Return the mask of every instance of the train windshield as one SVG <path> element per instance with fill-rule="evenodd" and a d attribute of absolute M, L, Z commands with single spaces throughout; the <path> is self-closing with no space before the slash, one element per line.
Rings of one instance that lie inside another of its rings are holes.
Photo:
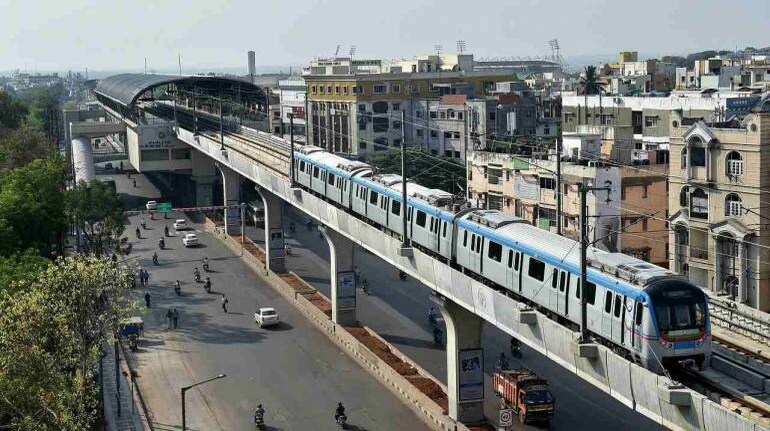
<path fill-rule="evenodd" d="M 683 331 L 704 328 L 706 321 L 707 305 L 705 295 L 700 289 L 685 282 L 668 283 L 664 286 L 654 286 L 649 292 L 653 300 L 656 319 L 660 330 L 665 332 L 676 331 Z"/>

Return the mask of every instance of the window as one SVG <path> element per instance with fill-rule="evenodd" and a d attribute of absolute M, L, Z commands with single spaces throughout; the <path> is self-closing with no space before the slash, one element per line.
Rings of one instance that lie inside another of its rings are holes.
<path fill-rule="evenodd" d="M 595 301 L 596 286 L 595 284 L 591 282 L 587 282 L 586 285 L 586 302 L 591 305 L 594 305 Z"/>
<path fill-rule="evenodd" d="M 509 250 L 508 257 L 508 262 L 507 264 L 508 268 L 512 268 L 513 264 L 513 250 Z"/>
<path fill-rule="evenodd" d="M 611 291 L 607 290 L 605 296 L 605 306 L 604 311 L 609 314 L 611 312 L 613 295 Z"/>
<path fill-rule="evenodd" d="M 682 150 L 681 155 L 681 159 L 680 164 L 682 169 L 686 168 L 687 166 L 687 149 L 686 147 Z"/>
<path fill-rule="evenodd" d="M 443 134 L 444 139 L 451 139 L 452 137 L 452 133 L 447 131 L 446 130 Z"/>
<path fill-rule="evenodd" d="M 464 231 L 463 242 L 463 247 L 467 247 L 468 232 L 466 231 Z"/>
<path fill-rule="evenodd" d="M 348 93 L 348 86 L 344 86 L 342 87 L 343 93 L 343 94 L 347 95 Z"/>
<path fill-rule="evenodd" d="M 330 171 L 327 175 L 327 180 L 330 185 L 334 185 L 335 180 L 336 176 L 332 173 Z"/>
<path fill-rule="evenodd" d="M 701 218 L 708 218 L 708 196 L 703 189 L 697 188 L 691 193 L 691 197 L 690 208 L 691 216 Z"/>
<path fill-rule="evenodd" d="M 502 256 L 502 246 L 494 241 L 490 241 L 488 248 L 488 256 L 489 258 L 498 262 L 501 262 Z"/>
<path fill-rule="evenodd" d="M 403 141 L 399 138 L 394 138 L 393 141 L 393 146 L 396 147 L 400 147 L 402 142 Z"/>
<path fill-rule="evenodd" d="M 657 126 L 659 118 L 658 116 L 646 116 L 644 117 L 645 123 L 645 127 L 653 127 Z"/>
<path fill-rule="evenodd" d="M 688 186 L 683 186 L 680 192 L 680 206 L 683 207 L 687 207 L 688 200 L 689 188 Z"/>
<path fill-rule="evenodd" d="M 400 130 L 402 126 L 402 125 L 401 121 L 395 120 L 394 120 L 392 124 L 392 128 L 398 130 Z"/>
<path fill-rule="evenodd" d="M 460 158 L 460 152 L 458 151 L 454 151 L 454 157 L 456 158 Z"/>
<path fill-rule="evenodd" d="M 179 149 L 172 149 L 171 152 L 171 158 L 174 159 L 191 159 L 191 150 L 188 148 L 183 148 Z"/>
<path fill-rule="evenodd" d="M 392 110 L 396 111 L 401 109 L 400 103 L 393 103 L 392 106 Z"/>
<path fill-rule="evenodd" d="M 515 271 L 519 271 L 520 264 L 522 259 L 522 257 L 521 253 L 517 251 L 515 255 L 514 268 Z"/>
<path fill-rule="evenodd" d="M 364 104 L 359 104 L 358 106 L 358 110 L 362 112 L 366 112 L 366 105 Z"/>
<path fill-rule="evenodd" d="M 367 146 L 366 142 L 362 141 L 360 142 L 359 143 L 359 149 L 366 149 L 367 147 Z"/>
<path fill-rule="evenodd" d="M 414 112 L 416 113 L 415 114 L 416 118 L 423 118 L 423 112 L 422 110 L 418 110 Z"/>
<path fill-rule="evenodd" d="M 457 118 L 460 120 L 464 119 L 463 118 L 463 114 L 462 112 L 458 112 L 457 114 Z"/>
<path fill-rule="evenodd" d="M 378 200 L 378 193 L 370 190 L 369 195 L 369 203 L 373 205 L 376 205 Z"/>
<path fill-rule="evenodd" d="M 551 286 L 554 290 L 555 289 L 557 288 L 558 280 L 558 276 L 559 272 L 558 269 L 554 268 L 552 272 L 551 279 Z"/>
<path fill-rule="evenodd" d="M 635 324 L 638 326 L 642 324 L 643 307 L 642 303 L 637 302 L 636 304 L 635 317 Z"/>
<path fill-rule="evenodd" d="M 539 180 L 541 189 L 545 189 L 554 190 L 555 188 L 555 180 L 554 178 L 546 177 L 540 177 Z"/>
<path fill-rule="evenodd" d="M 398 84 L 392 84 L 391 87 L 391 92 L 394 93 L 400 93 L 401 91 L 401 86 Z M 393 108 L 396 109 L 398 108 Z"/>
<path fill-rule="evenodd" d="M 422 129 L 416 129 L 416 136 L 421 137 L 423 137 L 424 133 L 424 130 Z"/>
<path fill-rule="evenodd" d="M 439 114 L 440 119 L 446 119 L 446 112 L 444 111 L 440 111 Z"/>
<path fill-rule="evenodd" d="M 569 273 L 565 272 L 561 272 L 561 275 L 559 285 L 559 289 L 560 293 L 565 291 L 565 286 L 568 281 L 569 276 Z"/>
<path fill-rule="evenodd" d="M 387 88 L 386 85 L 382 84 L 375 84 L 373 87 L 373 93 L 376 94 L 383 94 L 387 92 Z"/>
<path fill-rule="evenodd" d="M 430 130 L 430 137 L 433 138 L 438 138 L 438 131 L 434 130 Z"/>
<path fill-rule="evenodd" d="M 601 114 L 600 121 L 602 125 L 613 125 L 614 123 L 614 115 L 612 114 Z"/>
<path fill-rule="evenodd" d="M 744 171 L 744 166 L 743 162 L 742 157 L 739 152 L 735 151 L 731 151 L 726 157 L 726 175 L 729 177 L 735 177 L 743 175 Z"/>
<path fill-rule="evenodd" d="M 143 150 L 140 152 L 142 161 L 150 161 L 169 160 L 169 154 L 167 149 L 153 149 L 149 150 Z"/>
<path fill-rule="evenodd" d="M 422 211 L 418 210 L 417 213 L 416 220 L 416 224 L 421 227 L 425 227 L 426 223 L 426 214 Z"/>
<path fill-rule="evenodd" d="M 340 86 L 338 85 L 336 86 L 335 87 L 335 94 L 340 94 Z"/>
<path fill-rule="evenodd" d="M 446 157 L 451 158 L 452 156 L 452 151 L 450 150 L 445 150 L 444 155 Z"/>
<path fill-rule="evenodd" d="M 387 102 L 383 102 L 379 101 L 381 102 L 374 102 L 372 105 L 372 111 L 379 114 L 382 113 L 387 113 L 388 111 L 388 106 L 389 106 Z"/>
<path fill-rule="evenodd" d="M 320 173 L 319 167 L 315 166 L 313 168 L 313 177 L 318 178 Z"/>
<path fill-rule="evenodd" d="M 320 85 L 319 88 L 319 94 L 325 94 L 324 88 L 326 88 L 322 85 Z"/>
<path fill-rule="evenodd" d="M 697 167 L 705 167 L 706 159 L 705 147 L 692 147 L 691 152 L 690 161 L 692 166 Z"/>
<path fill-rule="evenodd" d="M 531 257 L 529 260 L 528 276 L 532 278 L 542 282 L 544 280 L 545 264 L 537 259 Z"/>
<path fill-rule="evenodd" d="M 496 112 L 492 111 L 493 112 L 489 112 L 489 120 L 495 120 L 496 118 Z"/>
<path fill-rule="evenodd" d="M 373 131 L 376 132 L 387 132 L 389 129 L 389 122 L 388 118 L 384 117 L 373 117 L 372 120 Z"/>
<path fill-rule="evenodd" d="M 731 216 L 738 217 L 742 215 L 743 210 L 742 203 L 741 199 L 739 195 L 735 193 L 728 193 L 725 199 L 725 216 Z"/>
<path fill-rule="evenodd" d="M 460 137 L 460 133 L 458 132 L 453 132 L 452 137 L 455 139 L 459 139 Z"/>
<path fill-rule="evenodd" d="M 317 88 L 314 84 L 314 86 L 311 86 L 311 93 L 313 94 L 317 94 Z"/>
<path fill-rule="evenodd" d="M 642 198 L 648 198 L 648 185 L 646 184 L 643 185 Z"/>
<path fill-rule="evenodd" d="M 430 111 L 429 116 L 430 119 L 436 119 L 437 117 L 437 112 L 435 111 Z"/>
<path fill-rule="evenodd" d="M 613 313 L 615 317 L 620 317 L 621 305 L 622 299 L 620 295 L 616 293 L 615 298 L 614 309 L 614 313 Z"/>
<path fill-rule="evenodd" d="M 300 161 L 299 166 L 299 170 L 303 172 L 305 171 L 305 163 L 304 161 Z"/>

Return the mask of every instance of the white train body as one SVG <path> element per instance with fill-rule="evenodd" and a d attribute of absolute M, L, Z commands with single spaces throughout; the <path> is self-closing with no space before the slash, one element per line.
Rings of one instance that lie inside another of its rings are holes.
<path fill-rule="evenodd" d="M 575 241 L 532 226 L 523 220 L 494 210 L 461 209 L 452 203 L 452 196 L 448 193 L 407 182 L 407 235 L 415 245 L 439 259 L 558 318 L 574 325 L 581 322 L 579 247 Z M 611 253 L 590 247 L 588 254 L 587 322 L 590 333 L 612 348 L 648 368 L 659 372 L 671 363 L 691 359 L 703 368 L 709 363 L 711 339 L 706 296 L 700 289 L 667 270 L 621 253 Z M 296 179 L 302 187 L 351 212 L 384 230 L 401 235 L 403 230 L 402 178 L 394 174 L 375 175 L 369 165 L 330 154 L 317 147 L 305 146 L 295 153 Z"/>

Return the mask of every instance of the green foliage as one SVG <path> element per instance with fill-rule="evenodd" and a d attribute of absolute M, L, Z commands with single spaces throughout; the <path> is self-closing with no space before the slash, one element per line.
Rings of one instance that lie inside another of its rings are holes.
<path fill-rule="evenodd" d="M 96 372 L 103 344 L 117 329 L 118 322 L 132 314 L 134 307 L 129 297 L 129 269 L 113 264 L 107 259 L 77 257 L 61 259 L 32 278 L 25 278 L 13 283 L 12 292 L 0 291 L 0 402 L 0 427 L 22 431 L 53 430 L 78 431 L 91 429 L 97 415 L 99 402 Z"/>
<path fill-rule="evenodd" d="M 52 141 L 45 137 L 39 128 L 34 127 L 27 125 L 23 125 L 0 137 L 0 170 L 17 168 L 25 165 L 36 159 L 44 158 L 53 154 L 54 148 Z"/>
<path fill-rule="evenodd" d="M 10 289 L 13 282 L 20 283 L 23 281 L 28 281 L 33 279 L 51 264 L 50 260 L 40 256 L 34 250 L 29 250 L 23 253 L 16 254 L 6 258 L 0 257 L 0 291 L 9 291 L 13 293 Z"/>
<path fill-rule="evenodd" d="M 61 251 L 61 239 L 66 227 L 66 219 L 64 211 L 64 197 L 65 177 L 64 164 L 60 157 L 51 157 L 35 160 L 23 167 L 2 173 L 0 177 L 0 227 L 5 227 L 0 235 L 0 257 L 33 248 L 45 255 L 55 250 Z"/>
<path fill-rule="evenodd" d="M 407 170 L 407 177 L 414 182 L 429 188 L 435 188 L 455 193 L 464 188 L 466 171 L 464 166 L 458 163 L 454 159 L 445 157 L 432 155 L 424 149 L 416 148 L 410 148 L 406 150 Z M 384 154 L 371 154 L 366 158 L 366 162 L 376 168 L 379 173 L 386 173 L 401 174 L 401 151 L 392 151 Z"/>
<path fill-rule="evenodd" d="M 584 71 L 585 76 L 581 78 L 582 90 L 584 95 L 595 95 L 600 93 L 601 89 L 599 84 L 595 66 L 587 66 Z"/>
<path fill-rule="evenodd" d="M 5 91 L 0 91 L 0 136 L 2 133 L 3 129 L 14 129 L 20 126 L 28 114 L 28 109 L 26 105 Z"/>
<path fill-rule="evenodd" d="M 61 83 L 50 87 L 35 87 L 19 93 L 18 97 L 29 106 L 29 113 L 27 119 L 27 123 L 42 130 L 45 136 L 51 139 L 56 137 L 56 132 L 58 131 L 60 118 L 59 114 L 60 108 L 60 102 L 64 96 L 65 90 Z"/>
<path fill-rule="evenodd" d="M 111 187 L 100 181 L 94 180 L 90 183 L 81 182 L 66 193 L 66 210 L 72 224 L 81 229 L 86 250 L 97 255 L 109 254 L 117 247 L 119 238 L 124 230 L 124 207 L 117 194 Z"/>

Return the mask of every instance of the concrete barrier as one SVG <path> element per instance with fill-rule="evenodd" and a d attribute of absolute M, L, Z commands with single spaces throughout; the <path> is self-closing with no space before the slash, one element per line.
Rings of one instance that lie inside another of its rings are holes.
<path fill-rule="evenodd" d="M 611 395 L 631 409 L 635 408 L 634 394 L 631 382 L 630 367 L 630 363 L 624 359 L 614 355 L 606 355 L 607 375 L 607 380 Z"/>
<path fill-rule="evenodd" d="M 538 314 L 537 325 L 525 325 L 509 318 L 513 309 L 514 319 L 518 317 L 515 310 L 520 310 L 523 305 L 504 295 L 484 294 L 477 297 L 472 294 L 483 289 L 472 287 L 475 280 L 448 266 L 439 269 L 435 260 L 416 249 L 412 258 L 401 257 L 398 253 L 399 240 L 309 193 L 302 191 L 296 194 L 288 191 L 288 180 L 284 177 L 278 177 L 273 170 L 259 163 L 238 152 L 229 152 L 228 157 L 224 157 L 219 150 L 219 143 L 203 136 L 197 141 L 182 133 L 180 138 L 217 161 L 223 163 L 284 199 L 313 218 L 321 221 L 359 245 L 472 312 L 482 312 L 485 319 L 567 368 L 573 363 L 577 374 L 606 392 L 615 395 L 626 395 L 611 391 L 607 356 L 616 355 L 604 347 L 599 346 L 599 358 L 589 360 L 580 358 L 569 360 L 562 356 L 564 350 L 559 348 L 549 349 L 545 346 L 554 346 L 562 340 L 576 337 L 574 332 L 565 327 L 549 327 L 548 331 L 543 331 L 545 315 Z M 658 422 L 677 429 L 684 429 L 674 425 L 681 419 L 681 413 L 672 413 L 671 409 L 661 409 L 657 401 L 657 375 L 629 362 L 629 373 L 635 409 Z M 764 429 L 751 418 L 736 416 L 725 408 L 708 400 L 702 399 L 703 429 L 712 430 L 751 429 L 755 431 Z M 724 417 L 728 417 L 740 426 L 734 428 L 724 427 Z M 491 306 L 487 303 L 490 299 L 496 303 Z M 621 376 L 613 375 L 614 380 L 620 380 Z"/>
<path fill-rule="evenodd" d="M 702 408 L 705 428 L 706 431 L 758 431 L 760 427 L 747 420 L 744 417 L 708 400 L 704 400 Z"/>

